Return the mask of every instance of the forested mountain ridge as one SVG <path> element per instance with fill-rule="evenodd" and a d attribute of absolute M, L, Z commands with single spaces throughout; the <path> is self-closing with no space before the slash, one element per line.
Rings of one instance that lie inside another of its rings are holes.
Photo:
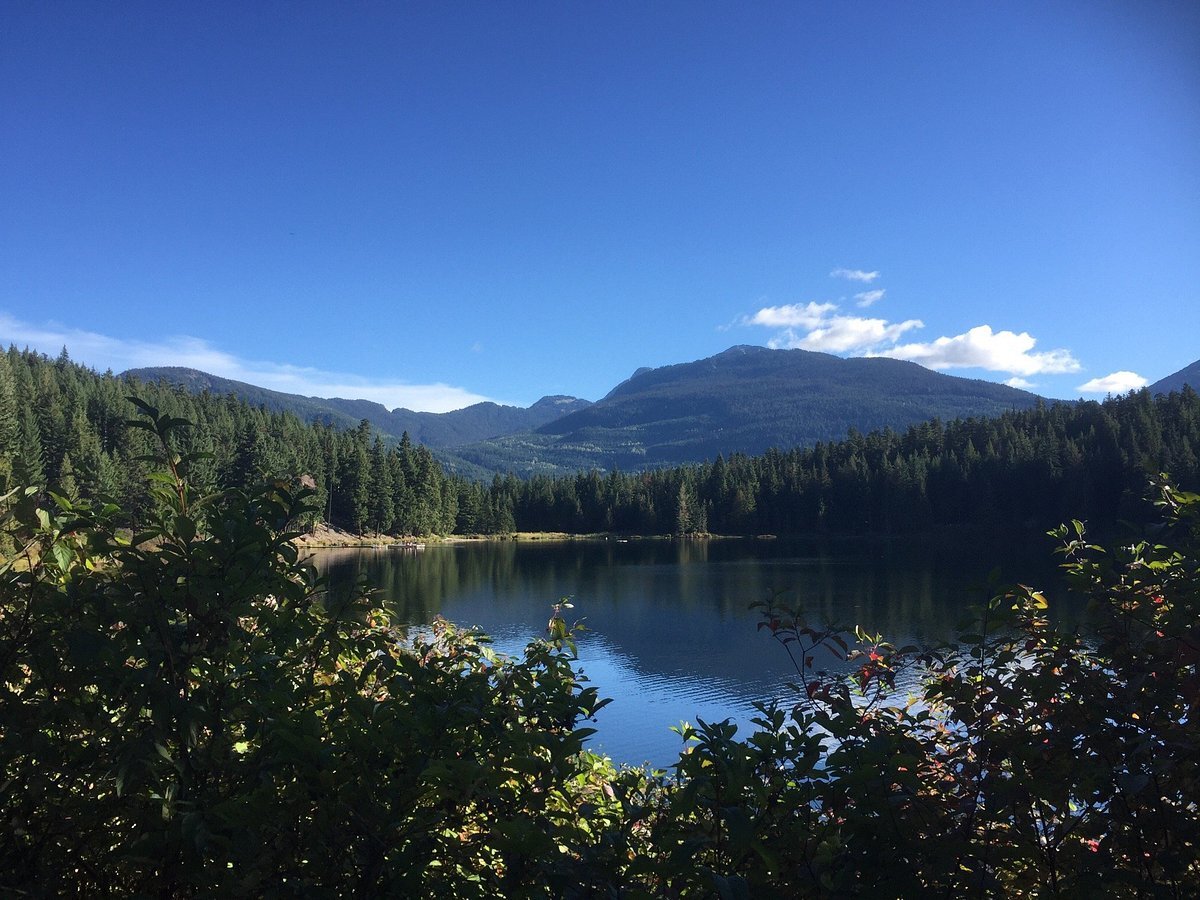
<path fill-rule="evenodd" d="M 1186 384 L 1196 390 L 1200 390 L 1200 359 L 1184 368 L 1153 383 L 1148 388 L 1151 394 L 1167 394 L 1173 391 L 1181 391 Z"/>
<path fill-rule="evenodd" d="M 651 369 L 641 369 L 593 405 L 542 425 L 534 434 L 515 434 L 456 450 L 459 455 L 481 466 L 498 463 L 521 474 L 597 468 L 643 469 L 711 460 L 719 454 L 763 452 L 772 447 L 787 448 L 843 439 L 852 428 L 864 432 L 885 427 L 902 428 L 934 418 L 946 420 L 972 416 L 988 416 L 1033 407 L 1041 400 L 1036 395 L 1000 384 L 937 373 L 910 362 L 881 358 L 845 358 L 803 350 L 775 350 L 754 346 L 736 346 L 708 359 Z"/>
<path fill-rule="evenodd" d="M 406 440 L 389 447 L 366 420 L 345 431 L 224 396 L 94 372 L 69 360 L 11 348 L 0 356 L 0 491 L 17 486 L 38 486 L 66 496 L 112 497 L 136 519 L 149 511 L 145 459 L 152 449 L 146 432 L 127 423 L 137 412 L 127 397 L 136 395 L 165 414 L 191 422 L 182 451 L 202 451 L 189 476 L 196 494 L 251 485 L 264 477 L 311 477 L 318 501 L 312 515 L 355 531 L 397 534 L 614 531 L 627 534 L 900 533 L 963 525 L 1043 529 L 1073 516 L 1103 522 L 1138 517 L 1148 473 L 1169 472 L 1185 490 L 1200 488 L 1200 395 L 1190 388 L 1157 396 L 1146 390 L 1101 402 L 1041 404 L 995 417 L 923 422 L 900 431 L 851 432 L 847 439 L 750 456 L 738 453 L 695 464 L 637 472 L 586 470 L 560 477 L 494 477 L 489 485 L 447 473 L 428 448 Z"/>
<path fill-rule="evenodd" d="M 697 361 L 649 369 L 641 369 L 588 409 L 540 427 L 542 433 L 564 434 L 592 422 L 641 423 L 666 413 L 662 406 L 674 400 L 699 406 L 699 401 L 708 400 L 714 405 L 713 416 L 719 422 L 746 419 L 739 406 L 747 401 L 758 404 L 780 402 L 779 391 L 799 409 L 814 393 L 837 400 L 869 402 L 879 396 L 911 408 L 935 402 L 964 411 L 985 403 L 999 412 L 1036 405 L 1039 398 L 1031 393 L 996 383 L 941 374 L 909 362 L 877 357 L 846 358 L 802 349 L 785 350 L 740 344 L 714 356 Z M 846 429 L 833 436 L 840 438 Z"/>
<path fill-rule="evenodd" d="M 296 414 L 299 418 L 351 429 L 365 419 L 385 435 L 396 437 L 407 432 L 412 440 L 430 447 L 448 468 L 478 477 L 484 473 L 568 473 L 592 468 L 638 470 L 712 460 L 717 454 L 760 453 L 772 447 L 806 446 L 844 438 L 850 429 L 902 428 L 937 417 L 946 420 L 1030 408 L 1040 400 L 1036 395 L 1000 384 L 936 373 L 913 363 L 882 358 L 841 358 L 829 354 L 741 345 L 702 360 L 655 368 L 641 368 L 595 404 L 569 397 L 546 397 L 527 409 L 484 403 L 442 414 L 394 410 L 366 400 L 324 399 L 281 393 L 187 369 L 164 367 L 129 371 L 143 381 L 163 380 L 196 391 L 235 395 L 252 404 Z"/>
<path fill-rule="evenodd" d="M 11 348 L 0 356 L 0 488 L 36 485 L 67 497 L 107 497 L 139 521 L 153 503 L 146 482 L 146 458 L 154 449 L 147 432 L 128 423 L 138 412 L 128 398 L 134 395 L 164 414 L 191 423 L 178 450 L 202 454 L 190 467 L 189 480 L 197 496 L 226 489 L 243 489 L 267 477 L 293 479 L 307 476 L 315 486 L 316 505 L 310 520 L 323 519 L 360 533 L 369 531 L 402 534 L 450 533 L 456 528 L 459 490 L 468 483 L 447 475 L 428 448 L 406 440 L 389 447 L 367 421 L 360 420 L 354 428 L 340 429 L 321 422 L 303 422 L 296 414 L 253 405 L 233 395 L 199 393 L 162 381 L 145 383 L 128 376 L 101 375 L 71 362 L 65 351 L 56 361 L 33 351 Z"/>
<path fill-rule="evenodd" d="M 994 417 L 924 422 L 901 432 L 885 429 L 865 434 L 853 432 L 847 439 L 750 456 L 737 454 L 710 462 L 629 474 L 588 472 L 569 477 L 534 476 L 524 481 L 511 477 L 493 482 L 494 507 L 511 510 L 519 530 L 613 531 L 645 534 L 707 532 L 726 534 L 866 533 L 903 534 L 958 526 L 1041 531 L 1075 517 L 1097 524 L 1146 518 L 1143 496 L 1150 476 L 1167 471 L 1186 490 L 1200 489 L 1200 395 L 1189 388 L 1163 396 L 1144 390 L 1104 402 L 1044 404 Z"/>
<path fill-rule="evenodd" d="M 350 429 L 365 419 L 383 434 L 397 438 L 407 432 L 412 440 L 434 448 L 451 448 L 513 433 L 535 429 L 552 420 L 590 405 L 589 401 L 558 395 L 544 397 L 527 408 L 484 402 L 446 413 L 418 412 L 402 408 L 391 410 L 376 402 L 358 399 L 308 397 L 265 389 L 248 383 L 222 378 L 195 369 L 180 367 L 149 367 L 129 370 L 121 374 L 147 382 L 164 381 L 196 393 L 208 391 L 214 394 L 233 395 L 255 406 L 264 406 L 272 411 L 291 412 L 306 422 L 320 422 Z"/>

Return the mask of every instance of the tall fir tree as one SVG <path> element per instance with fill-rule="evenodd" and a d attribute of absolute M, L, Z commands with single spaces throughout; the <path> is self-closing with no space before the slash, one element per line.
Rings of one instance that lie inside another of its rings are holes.
<path fill-rule="evenodd" d="M 391 531 L 394 521 L 393 485 L 388 455 L 380 436 L 376 435 L 371 450 L 369 462 L 368 505 L 368 520 L 371 530 L 381 534 Z"/>
<path fill-rule="evenodd" d="M 16 393 L 12 369 L 7 355 L 0 352 L 0 490 L 6 489 L 12 474 L 13 461 L 18 449 L 20 431 Z"/>
<path fill-rule="evenodd" d="M 45 487 L 45 472 L 42 446 L 36 418 L 28 406 L 22 408 L 19 419 L 17 450 L 12 464 L 13 480 L 18 485 L 32 487 Z"/>

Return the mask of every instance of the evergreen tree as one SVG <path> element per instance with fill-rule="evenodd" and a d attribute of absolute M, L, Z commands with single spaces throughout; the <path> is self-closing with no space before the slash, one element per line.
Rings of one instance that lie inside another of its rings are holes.
<path fill-rule="evenodd" d="M 13 460 L 18 451 L 20 430 L 14 380 L 8 357 L 0 352 L 0 489 L 6 489 L 12 472 Z"/>
<path fill-rule="evenodd" d="M 376 434 L 371 450 L 369 467 L 368 502 L 368 520 L 373 531 L 383 534 L 390 531 L 393 527 L 394 517 L 393 485 L 388 457 L 381 438 Z"/>
<path fill-rule="evenodd" d="M 686 481 L 681 481 L 679 485 L 675 500 L 675 521 L 674 534 L 679 535 L 686 535 L 697 531 L 697 500 L 694 492 Z"/>
<path fill-rule="evenodd" d="M 44 487 L 46 474 L 43 462 L 43 451 L 36 419 L 28 406 L 22 408 L 19 418 L 17 452 L 12 464 L 12 478 L 17 485 Z"/>
<path fill-rule="evenodd" d="M 442 511 L 442 501 L 441 492 L 442 472 L 429 450 L 423 446 L 419 446 L 414 453 L 416 470 L 415 475 L 414 520 L 414 533 L 423 535 L 435 533 L 441 525 Z"/>
<path fill-rule="evenodd" d="M 69 453 L 64 455 L 57 482 L 52 489 L 61 496 L 74 499 L 79 497 L 79 487 L 75 475 L 74 467 Z"/>
<path fill-rule="evenodd" d="M 270 472 L 267 458 L 266 441 L 259 427 L 253 421 L 247 421 L 239 430 L 232 459 L 225 471 L 221 480 L 226 488 L 244 488 L 256 484 L 269 474 L 273 475 L 282 473 Z"/>
<path fill-rule="evenodd" d="M 357 428 L 346 436 L 346 442 L 340 454 L 341 464 L 338 482 L 339 491 L 342 507 L 342 521 L 353 531 L 361 533 L 366 529 L 369 518 L 370 478 L 370 461 L 367 443 L 370 433 L 370 423 L 363 419 Z"/>

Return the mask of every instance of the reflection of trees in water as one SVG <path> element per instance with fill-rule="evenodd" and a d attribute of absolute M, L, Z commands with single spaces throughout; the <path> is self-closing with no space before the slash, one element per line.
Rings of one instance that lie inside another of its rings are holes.
<path fill-rule="evenodd" d="M 822 623 L 860 625 L 895 642 L 931 643 L 956 638 L 962 622 L 969 617 L 969 607 L 983 604 L 1007 584 L 1019 581 L 1048 589 L 1057 602 L 1050 612 L 1064 622 L 1078 621 L 1083 606 L 1067 597 L 1063 579 L 1039 541 L 1017 540 L 1002 548 L 980 548 L 961 539 L 935 541 L 882 541 L 866 547 L 826 546 L 787 585 L 763 585 L 762 596 L 770 589 L 786 588 L 813 620 Z"/>
<path fill-rule="evenodd" d="M 547 607 L 560 598 L 564 585 L 574 585 L 593 596 L 611 585 L 611 575 L 620 566 L 676 566 L 680 549 L 668 541 L 640 541 L 622 546 L 619 554 L 614 542 L 588 542 L 520 544 L 508 541 L 451 545 L 415 551 L 392 548 L 352 548 L 321 550 L 313 556 L 319 571 L 327 577 L 330 591 L 336 595 L 350 591 L 363 577 L 386 598 L 398 617 L 407 622 L 427 622 L 443 610 L 448 599 L 483 592 L 501 597 L 523 596 Z M 696 560 L 698 551 L 683 542 L 684 552 Z"/>
<path fill-rule="evenodd" d="M 364 581 L 378 591 L 384 602 L 403 623 L 428 623 L 442 610 L 446 597 L 455 595 L 461 590 L 462 573 L 449 553 L 388 549 L 347 549 L 322 551 L 315 556 L 315 563 L 328 582 L 330 592 L 336 596 L 349 592 L 360 582 Z"/>
<path fill-rule="evenodd" d="M 712 541 L 703 539 L 691 539 L 685 538 L 673 542 L 677 561 L 682 566 L 707 562 L 709 558 L 709 551 Z"/>
<path fill-rule="evenodd" d="M 665 625 L 679 642 L 708 640 L 715 631 L 748 648 L 757 646 L 756 617 L 746 607 L 773 592 L 785 591 L 816 622 L 864 626 L 897 642 L 931 643 L 952 638 L 969 605 L 981 603 L 993 592 L 986 582 L 989 569 L 1000 562 L 1004 578 L 1053 587 L 1053 570 L 1042 564 L 1030 571 L 1029 560 L 1045 560 L 1042 550 L 1021 546 L 974 548 L 955 542 L 811 542 L 665 541 L 534 543 L 493 542 L 432 547 L 422 551 L 359 549 L 321 551 L 315 559 L 334 592 L 347 591 L 363 576 L 377 588 L 401 621 L 426 623 L 455 601 L 478 603 L 532 622 L 562 596 L 573 595 L 581 614 L 594 623 L 607 622 L 609 636 L 632 652 L 664 639 Z M 984 559 L 984 550 L 999 557 Z"/>

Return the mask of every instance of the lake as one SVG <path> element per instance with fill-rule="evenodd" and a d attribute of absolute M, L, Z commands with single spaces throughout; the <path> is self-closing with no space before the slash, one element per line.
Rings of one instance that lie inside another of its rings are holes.
<path fill-rule="evenodd" d="M 482 627 L 500 650 L 514 654 L 544 630 L 554 602 L 570 596 L 575 608 L 567 614 L 588 626 L 579 643 L 579 668 L 612 704 L 600 712 L 589 746 L 622 762 L 667 767 L 683 745 L 669 727 L 683 721 L 732 719 L 748 727 L 754 701 L 790 695 L 785 683 L 796 676 L 785 650 L 757 627 L 760 616 L 747 605 L 779 590 L 799 599 L 811 621 L 859 624 L 897 644 L 929 644 L 952 638 L 965 609 L 989 598 L 988 573 L 998 566 L 1003 580 L 1053 588 L 1059 581 L 1050 538 L 1025 537 L 1015 540 L 958 541 L 729 539 L 700 541 L 473 542 L 429 545 L 425 550 L 351 549 L 317 551 L 314 561 L 336 590 L 347 590 L 362 575 L 376 586 L 401 623 L 424 624 L 439 615 L 460 625 Z"/>

